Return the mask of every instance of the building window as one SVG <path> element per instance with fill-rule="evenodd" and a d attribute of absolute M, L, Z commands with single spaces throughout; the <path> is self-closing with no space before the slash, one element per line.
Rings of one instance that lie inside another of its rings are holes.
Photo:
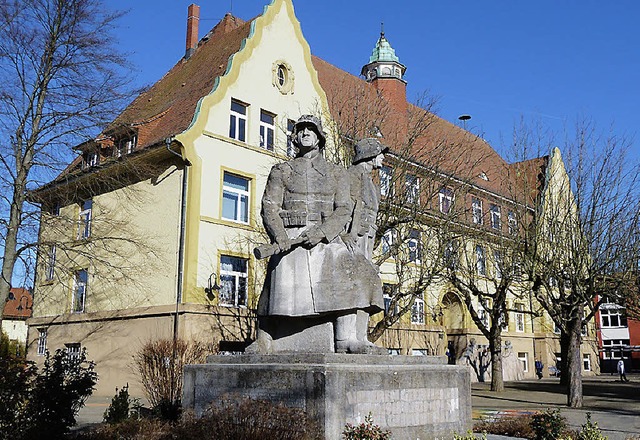
<path fill-rule="evenodd" d="M 77 313 L 81 313 L 85 311 L 86 294 L 88 281 L 88 273 L 86 269 L 82 269 L 75 272 L 74 277 L 74 284 L 73 297 L 72 312 Z"/>
<path fill-rule="evenodd" d="M 56 254 L 56 245 L 50 245 L 48 249 L 47 258 L 47 262 L 45 272 L 45 280 L 50 281 L 54 279 L 55 272 Z"/>
<path fill-rule="evenodd" d="M 524 312 L 524 305 L 521 303 L 516 303 L 514 309 L 515 307 L 516 312 L 515 313 L 515 322 L 516 332 L 524 332 L 525 330 L 524 315 L 523 310 Z"/>
<path fill-rule="evenodd" d="M 508 221 L 509 233 L 512 235 L 516 235 L 518 232 L 518 224 L 515 213 L 513 211 L 509 211 L 508 214 Z"/>
<path fill-rule="evenodd" d="M 428 350 L 424 349 L 412 349 L 411 351 L 411 355 L 414 356 L 425 356 L 429 355 Z"/>
<path fill-rule="evenodd" d="M 391 307 L 392 298 L 396 288 L 396 286 L 391 284 L 383 283 L 383 291 L 384 311 L 385 315 L 389 315 L 390 305 Z"/>
<path fill-rule="evenodd" d="M 91 151 L 84 154 L 84 168 L 88 168 L 93 167 L 99 165 L 100 161 L 100 154 L 96 151 Z"/>
<path fill-rule="evenodd" d="M 274 151 L 274 142 L 275 120 L 275 115 L 271 113 L 261 109 L 260 116 L 260 147 L 264 148 L 270 151 Z"/>
<path fill-rule="evenodd" d="M 451 269 L 456 269 L 458 266 L 458 243 L 454 240 L 450 240 L 452 241 L 447 242 L 445 246 L 443 255 L 445 267 Z"/>
<path fill-rule="evenodd" d="M 221 282 L 220 297 L 220 305 L 235 307 L 243 307 L 247 305 L 247 289 L 248 267 L 248 259 L 222 255 L 220 261 L 220 278 Z"/>
<path fill-rule="evenodd" d="M 452 189 L 447 188 L 441 188 L 439 192 L 439 209 L 441 213 L 448 214 L 450 213 L 454 198 Z"/>
<path fill-rule="evenodd" d="M 584 371 L 591 371 L 591 359 L 590 354 L 583 354 L 583 367 Z"/>
<path fill-rule="evenodd" d="M 612 339 L 608 340 L 602 340 L 603 349 L 602 347 L 603 359 L 626 359 L 630 358 L 631 354 L 630 347 L 630 339 L 615 340 Z"/>
<path fill-rule="evenodd" d="M 420 232 L 419 230 L 411 229 L 409 235 L 408 243 L 409 257 L 409 261 L 419 263 L 421 259 L 421 251 Z"/>
<path fill-rule="evenodd" d="M 501 279 L 502 277 L 502 264 L 503 266 L 502 258 L 502 254 L 498 251 L 494 251 L 493 253 L 494 271 L 496 280 L 497 279 Z"/>
<path fill-rule="evenodd" d="M 393 229 L 388 229 L 383 235 L 381 240 L 381 244 L 382 248 L 381 249 L 383 254 L 388 254 L 392 252 L 393 248 L 397 241 L 397 231 Z"/>
<path fill-rule="evenodd" d="M 92 207 L 93 203 L 91 198 L 81 203 L 81 210 L 79 214 L 79 219 L 78 238 L 89 238 L 91 234 L 92 211 Z"/>
<path fill-rule="evenodd" d="M 400 355 L 400 349 L 398 348 L 388 348 L 388 354 L 394 356 Z"/>
<path fill-rule="evenodd" d="M 392 196 L 393 192 L 392 181 L 392 168 L 388 166 L 384 165 L 379 169 L 380 189 L 382 196 Z"/>
<path fill-rule="evenodd" d="M 406 201 L 409 203 L 415 203 L 419 202 L 419 180 L 417 176 L 410 174 L 405 175 L 405 179 Z"/>
<path fill-rule="evenodd" d="M 287 156 L 291 158 L 295 157 L 296 155 L 296 149 L 293 143 L 293 141 L 292 137 L 295 126 L 295 121 L 289 119 L 287 122 Z"/>
<path fill-rule="evenodd" d="M 114 157 L 119 158 L 125 155 L 129 154 L 133 152 L 136 146 L 137 141 L 137 136 L 128 137 L 120 138 L 115 144 L 114 153 Z"/>
<path fill-rule="evenodd" d="M 411 309 L 411 324 L 425 324 L 424 301 L 421 296 L 420 298 L 415 298 L 414 302 Z"/>
<path fill-rule="evenodd" d="M 79 343 L 67 343 L 69 344 L 65 344 L 65 349 L 67 357 L 70 361 L 74 361 L 75 362 L 79 361 L 81 352 L 81 344 Z"/>
<path fill-rule="evenodd" d="M 523 370 L 525 373 L 529 371 L 528 366 L 528 353 L 526 352 L 518 352 L 518 359 L 521 363 L 523 367 Z"/>
<path fill-rule="evenodd" d="M 486 309 L 486 306 L 485 306 L 481 304 L 479 308 L 479 310 L 478 315 L 480 320 L 485 327 L 488 328 L 490 327 L 490 323 L 489 314 Z"/>
<path fill-rule="evenodd" d="M 249 198 L 250 194 L 249 189 L 250 180 L 227 172 L 224 172 L 223 181 L 223 189 L 222 218 L 224 219 L 242 223 L 249 223 Z"/>
<path fill-rule="evenodd" d="M 475 249 L 476 257 L 476 266 L 477 272 L 479 275 L 486 276 L 486 262 L 484 249 L 481 245 L 477 245 Z"/>
<path fill-rule="evenodd" d="M 242 142 L 246 142 L 246 132 L 247 110 L 247 105 L 236 100 L 232 99 L 231 103 L 229 137 Z"/>
<path fill-rule="evenodd" d="M 500 230 L 501 228 L 501 214 L 499 205 L 491 204 L 490 207 L 491 223 L 491 227 L 494 229 Z"/>
<path fill-rule="evenodd" d="M 43 328 L 39 328 L 38 332 L 37 355 L 41 356 L 46 354 L 47 346 L 47 337 L 48 333 L 47 329 Z"/>
<path fill-rule="evenodd" d="M 474 224 L 478 224 L 479 225 L 483 224 L 483 209 L 482 200 L 478 198 L 474 197 L 472 199 L 472 220 Z"/>
<path fill-rule="evenodd" d="M 627 323 L 626 312 L 624 308 L 606 308 L 602 309 L 601 307 L 600 312 L 602 328 L 621 327 L 627 327 Z"/>

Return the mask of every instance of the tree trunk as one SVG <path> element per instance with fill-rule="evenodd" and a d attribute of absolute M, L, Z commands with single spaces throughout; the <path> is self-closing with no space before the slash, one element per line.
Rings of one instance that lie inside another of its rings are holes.
<path fill-rule="evenodd" d="M 572 408 L 581 408 L 583 400 L 582 379 L 581 341 L 581 329 L 582 319 L 580 317 L 567 323 L 568 335 L 568 350 L 566 364 L 567 376 L 567 405 Z"/>
<path fill-rule="evenodd" d="M 564 387 L 568 386 L 567 360 L 569 356 L 569 350 L 570 338 L 568 332 L 562 331 L 560 337 L 560 358 L 561 358 L 559 367 L 561 372 L 560 379 L 560 385 Z"/>
<path fill-rule="evenodd" d="M 491 367 L 492 371 L 491 384 L 491 391 L 500 392 L 504 391 L 503 371 L 502 364 L 502 354 L 501 333 L 496 334 L 492 334 L 489 343 L 489 347 L 491 355 Z"/>

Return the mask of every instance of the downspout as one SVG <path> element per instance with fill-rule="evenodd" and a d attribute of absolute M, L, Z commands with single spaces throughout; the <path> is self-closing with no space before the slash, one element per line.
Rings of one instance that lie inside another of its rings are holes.
<path fill-rule="evenodd" d="M 182 302 L 184 281 L 184 255 L 186 231 L 187 192 L 188 174 L 188 168 L 192 164 L 180 154 L 171 149 L 172 137 L 165 138 L 166 149 L 172 154 L 180 157 L 184 164 L 182 179 L 181 196 L 179 241 L 178 258 L 178 275 L 176 289 L 176 297 L 175 310 L 173 318 L 172 358 L 171 379 L 171 399 L 174 403 L 182 396 L 174 396 L 175 392 L 173 388 L 175 380 L 173 375 L 176 358 L 177 341 L 179 336 L 179 309 Z"/>

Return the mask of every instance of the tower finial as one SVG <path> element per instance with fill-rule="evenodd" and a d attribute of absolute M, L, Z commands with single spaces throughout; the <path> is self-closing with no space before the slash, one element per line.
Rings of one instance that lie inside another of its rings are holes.
<path fill-rule="evenodd" d="M 384 22 L 381 22 L 381 37 L 384 37 L 385 36 L 384 27 Z"/>

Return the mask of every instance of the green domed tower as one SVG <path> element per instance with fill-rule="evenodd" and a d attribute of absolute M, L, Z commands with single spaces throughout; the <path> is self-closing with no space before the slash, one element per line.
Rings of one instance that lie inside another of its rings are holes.
<path fill-rule="evenodd" d="M 361 75 L 369 82 L 379 78 L 394 78 L 405 82 L 403 78 L 406 68 L 399 60 L 389 42 L 385 36 L 384 30 L 382 30 L 379 38 L 373 51 L 368 63 L 362 69 Z"/>

